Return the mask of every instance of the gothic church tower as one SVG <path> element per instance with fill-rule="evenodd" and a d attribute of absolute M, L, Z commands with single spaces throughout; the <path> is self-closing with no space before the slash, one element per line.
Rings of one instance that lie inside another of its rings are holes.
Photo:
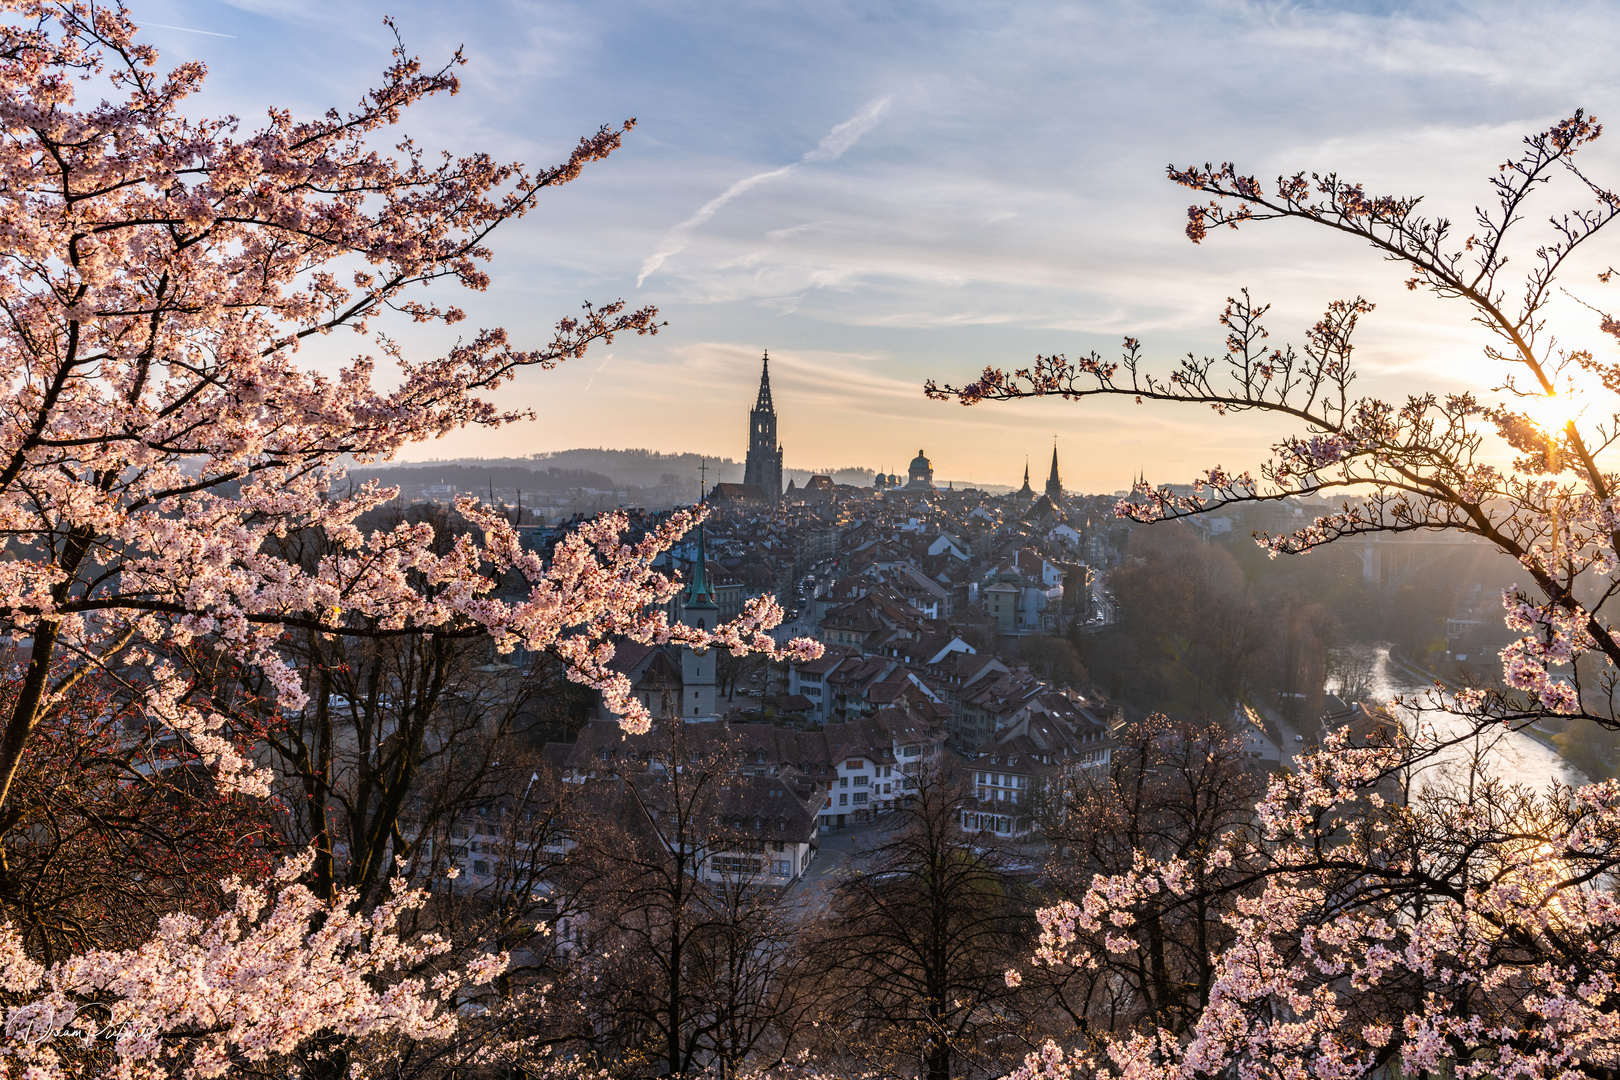
<path fill-rule="evenodd" d="M 769 379 L 767 350 L 764 357 L 762 374 L 756 403 L 750 414 L 750 441 L 745 463 L 744 483 L 759 486 L 772 503 L 780 500 L 782 492 L 782 473 L 783 449 L 777 441 L 777 419 L 773 404 Z"/>
<path fill-rule="evenodd" d="M 1058 457 L 1055 443 L 1054 446 L 1050 474 L 1045 486 L 1045 493 L 1054 505 L 1061 503 L 1063 496 L 1063 487 L 1059 476 Z M 1026 469 L 1026 485 L 1027 483 L 1027 467 Z"/>

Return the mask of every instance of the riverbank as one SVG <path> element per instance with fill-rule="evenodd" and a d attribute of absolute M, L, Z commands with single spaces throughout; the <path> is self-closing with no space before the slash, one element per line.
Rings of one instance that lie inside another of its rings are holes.
<path fill-rule="evenodd" d="M 1438 685 L 1443 689 L 1448 691 L 1453 689 L 1450 683 L 1438 674 L 1419 665 L 1391 647 L 1387 652 L 1389 661 L 1408 673 L 1429 683 Z"/>
<path fill-rule="evenodd" d="M 1391 647 L 1387 653 L 1389 662 L 1410 675 L 1436 685 L 1447 691 L 1455 689 L 1450 682 L 1438 674 L 1418 664 Z M 1513 729 L 1518 733 L 1525 735 L 1556 755 L 1576 776 L 1585 777 L 1583 773 L 1554 739 L 1551 733 L 1535 725 Z"/>

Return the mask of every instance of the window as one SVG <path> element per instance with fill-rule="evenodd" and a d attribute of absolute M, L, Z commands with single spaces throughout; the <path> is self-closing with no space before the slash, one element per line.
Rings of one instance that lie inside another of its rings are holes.
<path fill-rule="evenodd" d="M 884 794 L 888 794 L 891 793 L 891 784 L 884 784 L 882 789 Z"/>
<path fill-rule="evenodd" d="M 849 779 L 846 775 L 846 777 L 839 777 L 839 786 L 847 788 L 849 785 Z"/>
<path fill-rule="evenodd" d="M 721 874 L 741 876 L 759 874 L 763 865 L 761 860 L 744 858 L 733 856 L 717 856 L 713 861 L 714 869 Z"/>
<path fill-rule="evenodd" d="M 777 819 L 776 824 L 776 829 L 779 833 L 785 831 L 785 819 Z"/>
<path fill-rule="evenodd" d="M 864 759 L 851 759 L 845 762 L 845 768 L 849 770 L 858 770 L 864 767 Z"/>
<path fill-rule="evenodd" d="M 475 875 L 488 876 L 490 871 L 488 862 L 483 860 L 476 860 L 473 864 L 473 871 Z"/>
<path fill-rule="evenodd" d="M 861 787 L 868 786 L 871 778 L 865 775 L 859 775 L 854 778 L 854 783 L 856 787 Z"/>
<path fill-rule="evenodd" d="M 883 769 L 882 774 L 884 777 L 888 777 L 892 775 L 892 767 L 886 765 Z"/>
<path fill-rule="evenodd" d="M 854 796 L 855 805 L 861 805 L 867 802 L 867 792 L 856 792 Z"/>
<path fill-rule="evenodd" d="M 755 754 L 755 763 L 764 763 L 766 759 L 765 751 L 761 750 L 757 750 Z"/>
<path fill-rule="evenodd" d="M 773 873 L 777 876 L 785 877 L 791 875 L 791 871 L 792 863 L 788 860 L 776 860 L 773 865 Z"/>
<path fill-rule="evenodd" d="M 978 772 L 978 783 L 983 784 L 987 783 L 987 774 L 984 772 Z"/>
<path fill-rule="evenodd" d="M 848 794 L 839 794 L 839 805 L 843 806 L 848 804 Z"/>
<path fill-rule="evenodd" d="M 764 825 L 762 818 L 757 817 L 754 821 L 754 830 L 762 830 Z"/>

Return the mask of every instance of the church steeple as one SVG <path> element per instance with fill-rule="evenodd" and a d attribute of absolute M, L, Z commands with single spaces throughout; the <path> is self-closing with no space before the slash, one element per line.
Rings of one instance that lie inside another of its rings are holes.
<path fill-rule="evenodd" d="M 696 561 L 692 576 L 683 598 L 683 611 L 704 610 L 718 610 L 714 598 L 714 592 L 707 575 L 705 535 L 704 526 L 701 522 L 698 527 Z M 712 629 L 715 622 L 711 617 L 703 628 Z"/>
<path fill-rule="evenodd" d="M 783 451 L 777 440 L 777 419 L 770 386 L 767 351 L 763 357 L 761 378 L 755 404 L 750 413 L 750 432 L 749 447 L 745 461 L 744 484 L 757 485 L 768 500 L 774 503 L 780 499 L 782 492 L 782 469 Z"/>
<path fill-rule="evenodd" d="M 762 374 L 755 406 L 755 411 L 767 411 L 774 414 L 774 405 L 772 399 L 769 377 L 768 362 L 768 350 L 763 354 Z"/>
<path fill-rule="evenodd" d="M 1045 494 L 1054 504 L 1062 500 L 1063 492 L 1059 471 L 1056 441 L 1055 439 L 1050 472 L 1046 485 Z"/>
<path fill-rule="evenodd" d="M 682 679 L 680 715 L 688 722 L 711 719 L 717 715 L 716 676 L 716 656 L 708 649 L 682 646 L 680 650 Z M 719 622 L 719 613 L 707 572 L 704 525 L 700 523 L 698 527 L 696 560 L 688 587 L 681 594 L 681 623 L 702 630 L 714 630 Z"/>
<path fill-rule="evenodd" d="M 1027 456 L 1026 458 L 1026 466 L 1024 471 L 1023 484 L 1016 495 L 1021 501 L 1031 501 L 1036 497 L 1030 484 L 1029 466 Z"/>

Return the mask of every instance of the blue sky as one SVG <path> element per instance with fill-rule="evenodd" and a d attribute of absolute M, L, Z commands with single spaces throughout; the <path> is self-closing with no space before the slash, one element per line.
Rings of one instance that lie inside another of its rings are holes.
<path fill-rule="evenodd" d="M 1361 293 L 1379 305 L 1362 338 L 1366 388 L 1387 395 L 1493 381 L 1462 311 L 1401 289 L 1402 272 L 1345 241 L 1283 223 L 1190 244 L 1181 233 L 1188 194 L 1164 180 L 1165 164 L 1229 160 L 1256 174 L 1333 169 L 1382 191 L 1428 194 L 1438 212 L 1464 216 L 1520 137 L 1581 106 L 1620 124 L 1612 52 L 1620 11 L 1614 4 L 1038 3 L 405 2 L 358 0 L 134 0 L 134 16 L 167 59 L 203 59 L 212 73 L 199 110 L 236 112 L 250 127 L 269 104 L 307 112 L 352 103 L 387 62 L 386 13 L 428 62 L 465 45 L 464 92 L 423 106 L 405 125 L 422 143 L 548 165 L 599 124 L 639 118 L 623 151 L 547 199 L 539 211 L 497 237 L 492 290 L 464 305 L 475 323 L 507 325 L 519 342 L 543 340 L 550 324 L 585 299 L 657 303 L 670 324 L 657 338 L 625 340 L 554 372 L 528 374 L 502 398 L 538 410 L 536 423 L 419 447 L 409 457 L 519 455 L 578 446 L 639 446 L 741 457 L 761 349 L 770 348 L 782 439 L 790 467 L 901 467 L 923 446 L 943 478 L 1012 484 L 1029 454 L 1040 463 L 1058 435 L 1070 487 L 1114 491 L 1141 469 L 1156 481 L 1181 481 L 1206 465 L 1251 466 L 1276 430 L 1254 420 L 1111 403 L 952 406 L 925 402 L 919 388 L 929 375 L 961 381 L 987 363 L 1020 364 L 1037 352 L 1111 351 L 1130 333 L 1161 358 L 1220 347 L 1215 318 L 1225 297 L 1244 285 L 1274 304 L 1273 337 L 1297 339 L 1328 301 Z M 1590 169 L 1620 186 L 1620 127 L 1590 151 Z M 1567 341 L 1602 347 L 1569 304 Z M 1571 286 L 1594 303 L 1608 300 L 1584 265 Z"/>

